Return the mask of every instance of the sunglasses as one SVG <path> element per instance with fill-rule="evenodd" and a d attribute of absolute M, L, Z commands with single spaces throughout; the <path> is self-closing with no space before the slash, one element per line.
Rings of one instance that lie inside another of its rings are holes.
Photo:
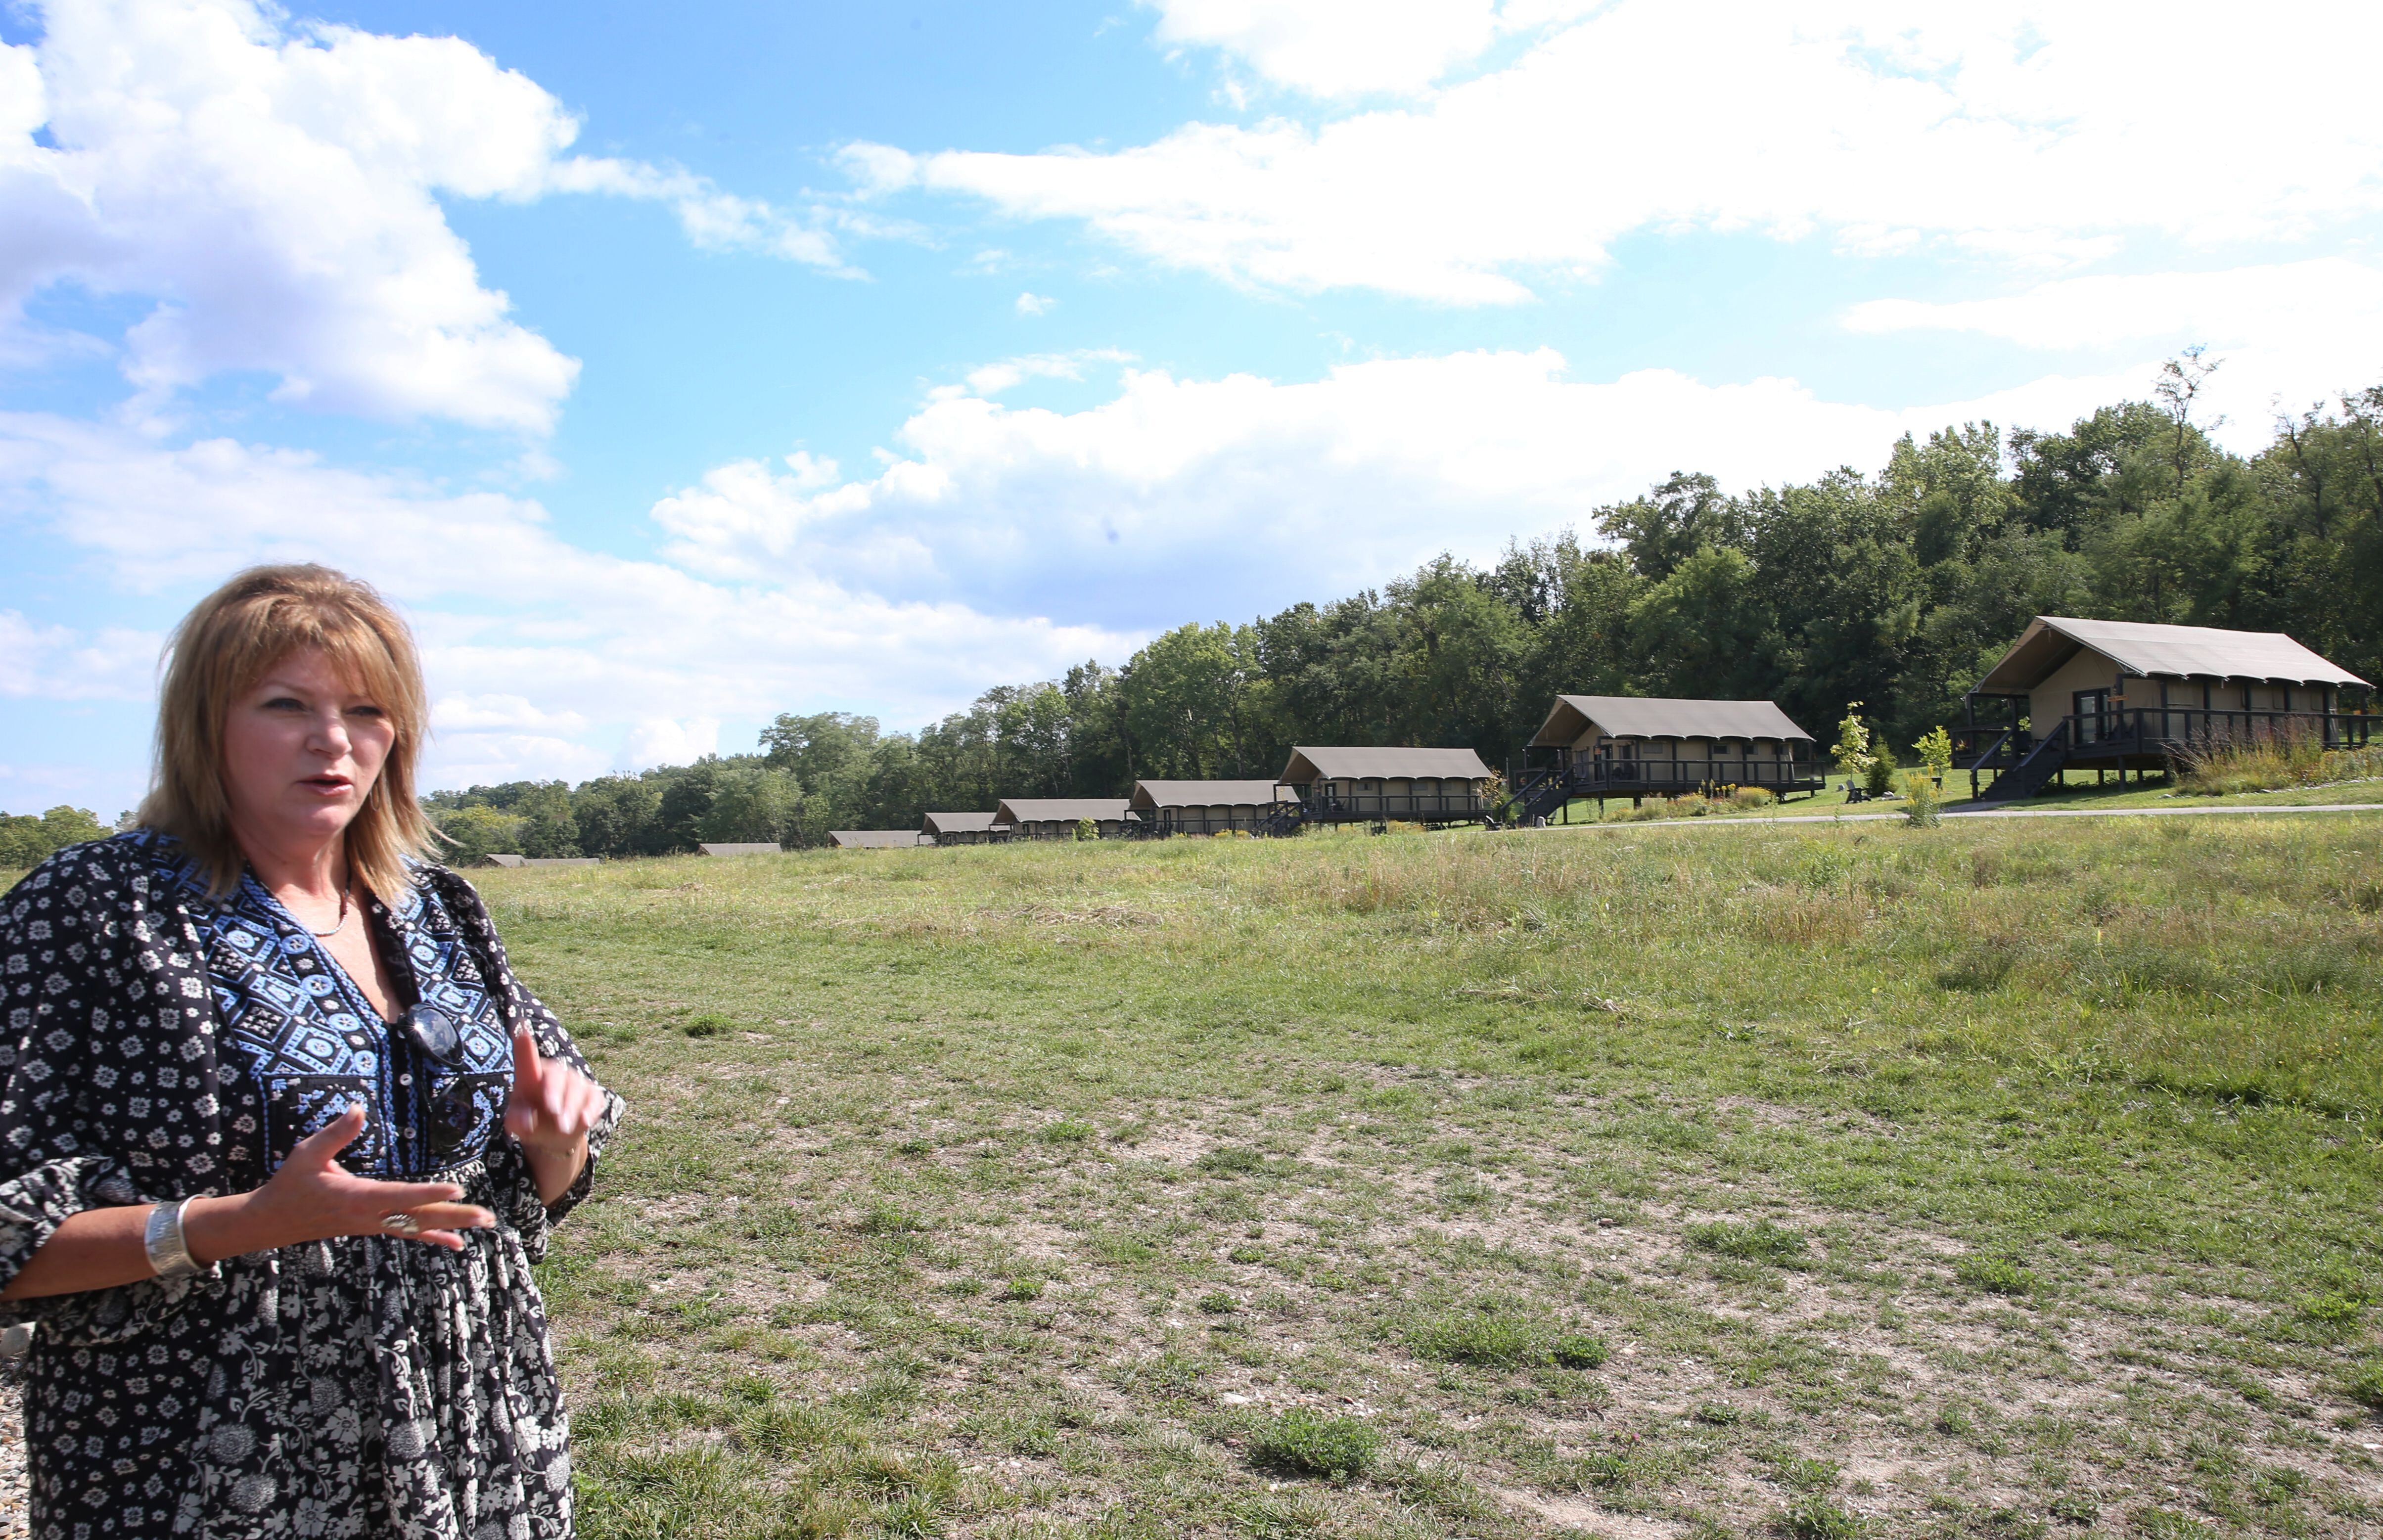
<path fill-rule="evenodd" d="M 442 1162 L 462 1149 L 480 1124 L 479 1114 L 468 1085 L 451 1084 L 430 1103 L 427 1135 L 432 1159 Z M 438 1006 L 423 1004 L 409 1008 L 400 1021 L 410 1039 L 428 1058 L 450 1068 L 460 1066 L 463 1058 L 463 1043 L 454 1017 Z"/>

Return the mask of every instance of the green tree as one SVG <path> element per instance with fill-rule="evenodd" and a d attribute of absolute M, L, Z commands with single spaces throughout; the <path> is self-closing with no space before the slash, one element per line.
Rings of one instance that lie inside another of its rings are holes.
<path fill-rule="evenodd" d="M 15 869 L 33 867 L 68 845 L 105 838 L 114 831 L 100 822 L 93 811 L 62 805 L 36 816 L 0 814 L 0 869 Z"/>
<path fill-rule="evenodd" d="M 1722 493 L 1717 481 L 1709 474 L 1676 472 L 1642 498 L 1599 510 L 1595 517 L 1599 530 L 1620 544 L 1637 573 L 1659 583 L 1701 548 L 1743 546 L 1747 538 L 1744 506 Z"/>
<path fill-rule="evenodd" d="M 468 866 L 491 854 L 525 854 L 522 847 L 529 820 L 482 803 L 438 813 L 434 823 L 441 837 L 439 858 L 451 866 Z"/>
<path fill-rule="evenodd" d="M 796 829 L 804 792 L 794 772 L 764 763 L 723 766 L 713 774 L 710 803 L 697 821 L 703 841 L 744 843 L 783 843 Z"/>

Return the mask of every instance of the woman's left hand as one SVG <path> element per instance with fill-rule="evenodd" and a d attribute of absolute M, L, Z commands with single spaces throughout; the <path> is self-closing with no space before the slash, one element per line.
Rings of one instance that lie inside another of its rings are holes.
<path fill-rule="evenodd" d="M 513 1048 L 514 1075 L 505 1116 L 506 1128 L 528 1154 L 542 1199 L 550 1203 L 574 1182 L 586 1160 L 588 1133 L 604 1110 L 606 1099 L 598 1085 L 564 1063 L 541 1058 L 533 1033 L 525 1026 L 515 1030 Z"/>

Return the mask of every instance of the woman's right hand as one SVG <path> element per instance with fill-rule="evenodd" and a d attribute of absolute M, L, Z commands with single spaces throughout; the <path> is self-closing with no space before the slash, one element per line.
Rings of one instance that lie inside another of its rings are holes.
<path fill-rule="evenodd" d="M 464 1244 L 460 1231 L 492 1227 L 496 1219 L 488 1209 L 460 1202 L 463 1189 L 454 1184 L 389 1182 L 357 1177 L 338 1164 L 335 1157 L 365 1129 L 366 1113 L 361 1103 L 297 1145 L 263 1187 L 233 1197 L 194 1200 L 184 1214 L 184 1239 L 194 1259 L 204 1264 L 248 1252 L 344 1236 L 389 1235 L 458 1250 Z M 392 1230 L 385 1221 L 398 1213 L 412 1216 L 419 1230 Z"/>

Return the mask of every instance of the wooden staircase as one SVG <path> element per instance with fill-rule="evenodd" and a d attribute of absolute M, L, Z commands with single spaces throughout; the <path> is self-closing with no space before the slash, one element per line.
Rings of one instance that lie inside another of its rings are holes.
<path fill-rule="evenodd" d="M 1994 780 L 1978 797 L 1974 805 L 1981 807 L 2023 799 L 2036 795 L 2068 763 L 2074 719 L 2065 718 L 2054 731 L 2041 738 L 2017 764 L 1997 773 Z"/>

